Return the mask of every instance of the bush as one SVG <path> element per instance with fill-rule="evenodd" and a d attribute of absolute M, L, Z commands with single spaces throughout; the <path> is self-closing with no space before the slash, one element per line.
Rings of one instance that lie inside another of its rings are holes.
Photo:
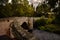
<path fill-rule="evenodd" d="M 36 20 L 34 23 L 34 27 L 37 28 L 40 26 L 45 26 L 46 22 L 44 19 L 39 19 L 40 20 Z"/>
<path fill-rule="evenodd" d="M 60 32 L 60 27 L 56 25 L 50 24 L 51 25 L 47 25 L 38 27 L 39 30 L 42 30 L 55 33 L 59 34 Z"/>
<path fill-rule="evenodd" d="M 40 27 L 37 28 L 41 30 L 46 30 L 45 26 L 42 26 Z"/>
<path fill-rule="evenodd" d="M 36 20 L 34 23 L 34 28 L 36 26 L 37 27 L 44 26 L 52 23 L 53 19 L 51 18 L 46 19 L 43 15 L 42 17 L 39 18 L 41 19 Z"/>
<path fill-rule="evenodd" d="M 43 17 L 41 17 L 41 18 L 35 21 L 34 23 L 34 27 L 40 30 L 48 31 L 49 32 L 58 33 L 59 34 L 60 33 L 60 29 L 59 25 L 53 24 L 55 23 L 54 19 L 55 21 L 55 17 L 46 19 Z"/>

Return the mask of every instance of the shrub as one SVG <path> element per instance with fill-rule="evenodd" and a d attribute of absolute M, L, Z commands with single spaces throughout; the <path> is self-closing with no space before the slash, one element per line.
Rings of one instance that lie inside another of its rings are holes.
<path fill-rule="evenodd" d="M 45 26 L 46 22 L 44 19 L 38 19 L 40 20 L 36 20 L 34 23 L 34 27 L 39 28 L 37 27 L 44 26 Z"/>
<path fill-rule="evenodd" d="M 60 27 L 56 25 L 50 24 L 51 25 L 47 25 L 38 27 L 39 30 L 42 30 L 50 32 L 57 33 L 59 34 L 60 32 Z"/>

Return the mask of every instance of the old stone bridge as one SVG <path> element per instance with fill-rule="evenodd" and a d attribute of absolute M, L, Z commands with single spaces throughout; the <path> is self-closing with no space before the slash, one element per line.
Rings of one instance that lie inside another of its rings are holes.
<path fill-rule="evenodd" d="M 8 29 L 10 28 L 10 23 L 14 21 L 14 22 L 18 22 L 19 25 L 22 25 L 25 21 L 28 25 L 29 23 L 29 28 L 32 29 L 33 27 L 33 18 L 31 17 L 12 17 L 10 18 L 1 18 L 0 21 L 0 35 L 6 34 Z"/>

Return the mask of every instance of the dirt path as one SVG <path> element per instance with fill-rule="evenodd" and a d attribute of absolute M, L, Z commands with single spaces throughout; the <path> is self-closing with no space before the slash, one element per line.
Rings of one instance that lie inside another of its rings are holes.
<path fill-rule="evenodd" d="M 55 34 L 44 31 L 38 30 L 34 30 L 33 33 L 35 36 L 41 40 L 60 40 L 60 35 Z"/>

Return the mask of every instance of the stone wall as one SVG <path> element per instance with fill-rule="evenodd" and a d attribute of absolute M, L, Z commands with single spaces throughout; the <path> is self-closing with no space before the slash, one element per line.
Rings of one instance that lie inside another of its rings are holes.
<path fill-rule="evenodd" d="M 28 25 L 28 21 L 30 25 L 29 28 L 32 29 L 33 29 L 33 18 L 32 17 L 28 18 L 30 17 L 13 17 L 11 18 L 1 18 L 0 21 L 0 35 L 3 35 L 7 34 L 8 31 L 10 27 L 10 23 L 16 20 L 20 26 L 21 25 L 24 23 L 22 22 L 26 22 Z"/>

